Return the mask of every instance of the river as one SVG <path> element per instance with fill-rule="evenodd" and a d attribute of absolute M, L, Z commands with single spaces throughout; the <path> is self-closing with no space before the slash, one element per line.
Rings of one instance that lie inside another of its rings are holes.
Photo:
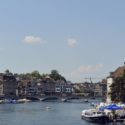
<path fill-rule="evenodd" d="M 82 119 L 81 118 L 81 111 L 85 109 L 89 109 L 94 107 L 90 106 L 91 101 L 87 103 L 86 103 L 76 100 L 77 101 L 69 102 L 63 102 L 53 101 L 41 102 L 37 101 L 35 102 L 31 102 L 16 104 L 0 104 L 0 125 L 100 125 L 102 124 L 88 122 Z M 123 125 L 123 123 L 114 123 L 117 125 Z M 51 108 L 47 110 L 46 107 L 48 106 Z M 108 123 L 107 125 L 112 125 L 112 123 Z M 95 101 L 97 100 L 92 100 Z"/>

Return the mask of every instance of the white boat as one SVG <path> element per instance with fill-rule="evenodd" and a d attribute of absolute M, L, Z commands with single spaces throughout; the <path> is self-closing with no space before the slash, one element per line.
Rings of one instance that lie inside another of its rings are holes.
<path fill-rule="evenodd" d="M 84 102 L 88 102 L 88 99 L 84 99 Z"/>
<path fill-rule="evenodd" d="M 24 100 L 22 99 L 18 99 L 18 103 L 24 103 Z"/>
<path fill-rule="evenodd" d="M 0 104 L 4 104 L 5 102 L 5 100 L 0 100 Z"/>
<path fill-rule="evenodd" d="M 83 110 L 81 116 L 82 118 L 88 121 L 95 122 L 100 122 L 104 123 L 105 122 L 109 122 L 110 120 L 108 116 L 106 115 L 104 111 L 101 111 L 93 109 L 88 109 L 90 110 Z"/>
<path fill-rule="evenodd" d="M 32 100 L 24 98 L 23 101 L 26 102 L 31 102 Z"/>

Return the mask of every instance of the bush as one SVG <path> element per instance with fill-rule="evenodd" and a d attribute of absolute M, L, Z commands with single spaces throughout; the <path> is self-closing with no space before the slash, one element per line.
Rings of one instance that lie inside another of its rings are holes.
<path fill-rule="evenodd" d="M 76 93 L 84 93 L 84 91 L 79 89 L 76 89 Z"/>

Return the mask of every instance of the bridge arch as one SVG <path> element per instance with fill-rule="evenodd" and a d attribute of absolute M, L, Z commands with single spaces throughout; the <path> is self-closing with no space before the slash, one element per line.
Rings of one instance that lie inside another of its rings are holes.
<path fill-rule="evenodd" d="M 32 100 L 39 100 L 39 97 L 29 96 L 28 96 L 24 97 L 24 98 Z"/>
<path fill-rule="evenodd" d="M 46 97 L 42 98 L 42 101 L 49 100 L 62 100 L 62 98 L 53 96 L 48 96 L 50 97 Z"/>

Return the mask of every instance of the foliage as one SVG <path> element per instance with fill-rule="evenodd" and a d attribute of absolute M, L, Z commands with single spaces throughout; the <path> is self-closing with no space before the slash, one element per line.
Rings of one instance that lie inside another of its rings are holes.
<path fill-rule="evenodd" d="M 30 73 L 30 76 L 35 77 L 39 77 L 37 78 L 41 77 L 40 73 L 36 70 L 34 70 L 34 71 Z"/>
<path fill-rule="evenodd" d="M 113 110 L 111 111 L 113 115 L 116 113 L 116 110 Z"/>
<path fill-rule="evenodd" d="M 22 77 L 29 76 L 40 78 L 43 78 L 47 76 L 48 75 L 54 80 L 57 81 L 57 80 L 61 80 L 65 81 L 65 84 L 67 82 L 65 78 L 64 76 L 63 78 L 62 74 L 61 76 L 57 70 L 53 70 L 52 69 L 51 74 L 45 74 L 43 73 L 41 76 L 40 73 L 36 70 L 32 71 L 34 72 L 24 74 L 20 74 Z M 23 79 L 25 79 L 24 77 Z"/>
<path fill-rule="evenodd" d="M 89 89 L 85 89 L 84 92 L 87 93 L 91 93 L 93 91 Z"/>
<path fill-rule="evenodd" d="M 13 73 L 10 72 L 6 74 L 11 75 L 13 76 Z"/>
<path fill-rule="evenodd" d="M 66 82 L 66 79 L 62 76 L 61 76 L 57 70 L 52 70 L 50 76 L 50 77 L 56 81 L 58 80 L 62 80 Z"/>
<path fill-rule="evenodd" d="M 41 76 L 43 78 L 47 76 L 48 75 L 43 73 Z"/>
<path fill-rule="evenodd" d="M 124 69 L 124 73 L 122 77 L 116 77 L 114 80 L 114 81 L 110 87 L 111 91 L 109 94 L 111 97 L 112 102 L 125 102 L 125 90 L 124 92 L 125 88 L 125 71 Z"/>
<path fill-rule="evenodd" d="M 80 89 L 76 89 L 76 93 L 84 93 L 84 91 Z"/>
<path fill-rule="evenodd" d="M 23 73 L 21 73 L 20 76 L 25 76 L 25 74 Z"/>

